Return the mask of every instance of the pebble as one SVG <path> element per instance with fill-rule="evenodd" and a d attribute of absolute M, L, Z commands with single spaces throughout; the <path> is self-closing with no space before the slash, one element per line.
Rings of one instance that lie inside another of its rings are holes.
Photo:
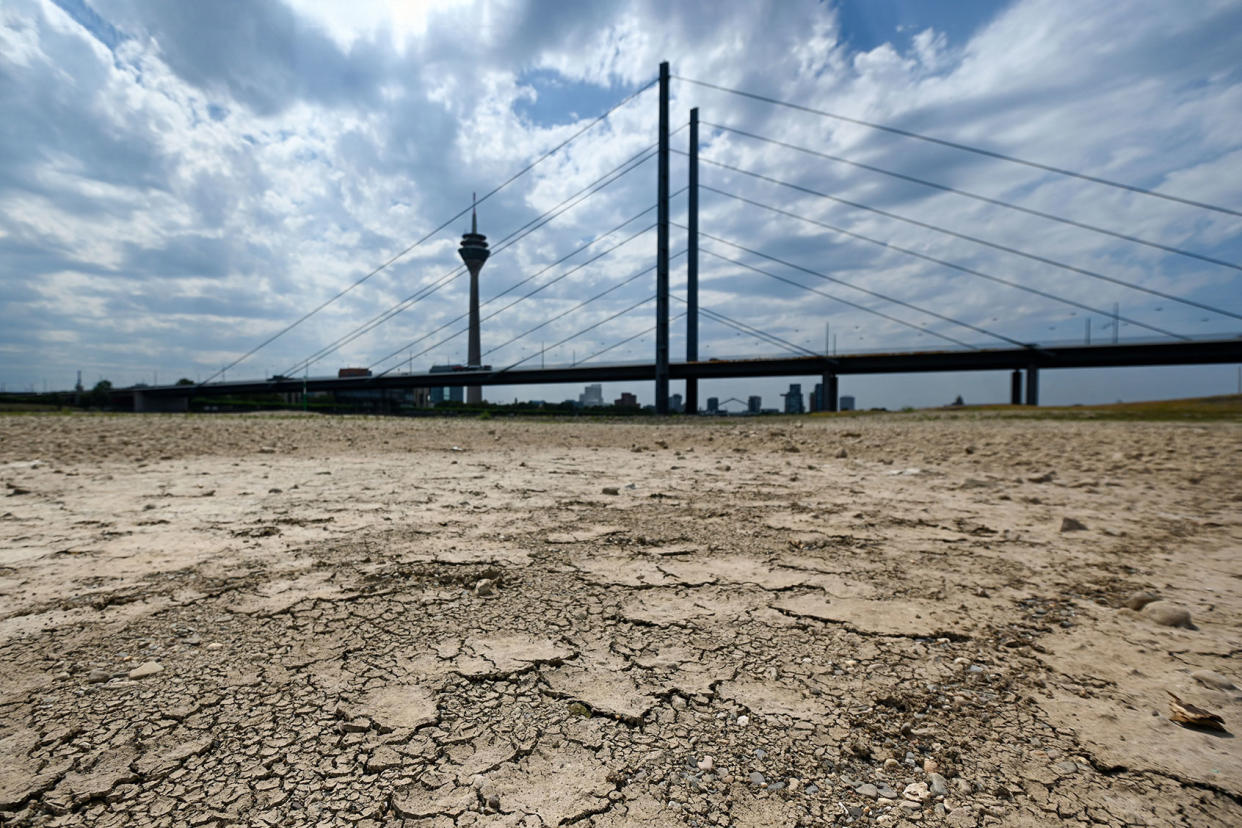
<path fill-rule="evenodd" d="M 879 795 L 879 789 L 874 784 L 868 783 L 864 783 L 855 789 L 855 793 L 861 796 L 872 798 L 877 798 Z"/>
<path fill-rule="evenodd" d="M 946 781 L 939 773 L 933 772 L 928 774 L 928 783 L 932 794 L 938 796 L 945 796 L 949 793 Z"/>
<path fill-rule="evenodd" d="M 756 771 L 754 771 L 749 774 L 749 783 L 756 786 L 763 786 L 766 781 L 764 775 Z"/>
<path fill-rule="evenodd" d="M 703 757 L 697 764 L 698 769 L 704 772 L 709 772 L 713 770 L 714 766 L 714 761 L 712 756 L 708 755 Z"/>
<path fill-rule="evenodd" d="M 893 770 L 901 767 L 900 763 L 896 760 L 890 757 L 890 758 L 884 760 L 883 767 L 886 770 Z"/>
<path fill-rule="evenodd" d="M 494 595 L 496 592 L 494 579 L 483 578 L 476 583 L 473 590 L 476 597 L 485 597 Z"/>
<path fill-rule="evenodd" d="M 139 679 L 149 677 L 157 674 L 163 672 L 164 668 L 159 662 L 153 661 L 148 661 L 129 671 L 128 678 L 133 679 Z"/>
<path fill-rule="evenodd" d="M 930 757 L 924 760 L 923 767 L 924 772 L 928 774 L 937 774 L 940 769 L 938 762 L 934 759 Z"/>
<path fill-rule="evenodd" d="M 1064 517 L 1061 524 L 1060 532 L 1081 531 L 1086 530 L 1087 526 L 1077 519 L 1069 517 Z"/>
<path fill-rule="evenodd" d="M 743 727 L 747 726 L 749 722 L 749 717 L 745 715 L 742 715 L 737 718 L 737 722 L 738 726 Z"/>
<path fill-rule="evenodd" d="M 1139 591 L 1131 594 L 1124 603 L 1124 606 L 1135 611 L 1139 611 L 1149 604 L 1154 602 L 1160 600 L 1160 596 L 1156 593 L 1144 591 Z"/>
<path fill-rule="evenodd" d="M 213 642 L 208 644 L 205 649 L 212 651 L 223 649 L 224 645 L 219 642 Z"/>
<path fill-rule="evenodd" d="M 1226 691 L 1236 689 L 1234 683 L 1227 677 L 1217 672 L 1204 669 L 1206 670 L 1198 670 L 1191 673 L 1192 678 L 1205 686 L 1216 689 Z"/>
<path fill-rule="evenodd" d="M 619 487 L 604 487 L 602 490 L 602 494 L 615 496 L 619 495 Z"/>
<path fill-rule="evenodd" d="M 906 786 L 902 792 L 903 799 L 918 802 L 923 802 L 929 799 L 932 795 L 928 788 L 927 783 L 921 782 L 916 782 Z"/>
<path fill-rule="evenodd" d="M 1163 626 L 1189 628 L 1194 628 L 1189 611 L 1177 604 L 1162 600 L 1147 604 L 1141 611 L 1144 616 L 1155 623 Z"/>

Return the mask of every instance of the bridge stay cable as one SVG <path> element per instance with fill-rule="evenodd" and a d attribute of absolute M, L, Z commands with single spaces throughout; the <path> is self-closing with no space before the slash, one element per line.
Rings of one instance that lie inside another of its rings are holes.
<path fill-rule="evenodd" d="M 557 277 L 522 296 L 513 302 L 483 318 L 480 322 L 489 320 L 508 309 L 616 250 L 654 228 L 654 223 L 634 233 L 622 241 L 574 267 Z M 589 242 L 545 267 L 536 273 L 518 282 L 487 300 L 482 305 L 489 304 L 541 275 L 550 269 L 644 215 L 657 208 L 653 205 L 627 219 L 608 231 L 597 236 Z M 373 368 L 381 363 L 399 355 L 413 346 L 467 317 L 469 313 L 463 313 L 443 324 L 431 332 L 420 337 L 372 363 L 368 368 Z M 417 354 L 409 357 L 420 356 L 449 341 L 467 330 L 462 329 Z M 394 365 L 379 374 L 383 376 L 392 372 L 398 366 Z"/>
<path fill-rule="evenodd" d="M 822 357 L 826 354 L 819 353 L 758 328 L 731 318 L 723 314 L 700 305 L 699 311 L 711 319 L 766 343 L 784 347 L 794 352 L 801 352 L 812 357 Z M 683 304 L 688 304 L 687 300 L 679 296 L 674 296 L 675 299 Z"/>
<path fill-rule="evenodd" d="M 1229 215 L 1242 217 L 1242 211 L 1124 183 L 1002 153 L 887 125 L 847 116 L 767 96 L 677 75 L 673 75 L 676 79 L 699 86 L 860 126 L 1004 161 L 1131 192 Z"/>
<path fill-rule="evenodd" d="M 574 363 L 576 365 L 582 365 L 614 349 L 655 331 L 657 326 L 653 325 L 644 330 L 616 342 L 601 350 L 589 355 L 582 360 Z M 670 324 L 686 316 L 687 312 L 683 312 L 669 318 Z M 652 301 L 656 298 L 654 295 L 646 301 Z"/>
<path fill-rule="evenodd" d="M 655 300 L 657 295 L 653 294 L 630 306 L 606 317 L 553 344 L 551 347 L 556 348 L 609 322 Z M 534 358 L 535 354 L 531 354 L 501 369 L 495 373 L 502 374 L 511 370 L 527 361 Z M 654 330 L 654 326 L 649 330 Z M 580 364 L 575 361 L 575 365 Z"/>
<path fill-rule="evenodd" d="M 883 312 L 804 284 L 704 248 L 704 252 L 713 257 L 801 289 L 880 317 L 919 332 L 928 334 L 968 349 L 981 350 L 979 346 L 907 321 Z M 910 306 L 919 311 L 1015 345 L 1024 348 L 1026 344 L 984 328 L 950 318 L 918 306 Z M 853 288 L 852 284 L 831 277 L 821 276 L 827 280 L 835 281 L 845 286 Z M 894 300 L 901 304 L 900 300 Z"/>
<path fill-rule="evenodd" d="M 699 230 L 701 236 L 794 268 L 828 281 L 853 289 L 890 303 L 896 304 L 958 326 L 963 327 L 1020 347 L 1027 344 L 1007 336 L 937 312 L 916 304 L 861 287 L 850 282 L 796 265 Z M 855 302 L 815 289 L 748 264 L 705 249 L 709 254 L 719 259 L 814 293 L 888 320 L 922 333 L 926 333 L 964 347 L 978 350 L 977 346 Z M 706 185 L 700 185 L 704 189 L 736 198 L 742 198 Z M 765 206 L 756 201 L 755 206 Z"/>
<path fill-rule="evenodd" d="M 492 250 L 493 257 L 585 201 L 603 189 L 637 169 L 655 156 L 653 143 L 602 175 L 556 205 L 503 237 Z M 352 341 L 383 324 L 439 290 L 467 271 L 464 266 L 459 266 L 430 283 L 421 287 L 417 291 L 298 363 L 284 374 L 293 376 Z"/>
<path fill-rule="evenodd" d="M 516 342 L 558 320 L 585 307 L 628 284 L 653 271 L 656 266 L 651 265 L 635 273 L 621 281 L 568 309 L 515 336 L 504 342 L 491 348 L 482 354 L 485 356 L 502 349 Z M 670 261 L 685 254 L 684 250 L 669 257 Z"/>
<path fill-rule="evenodd" d="M 558 144 L 535 159 L 478 199 L 402 250 L 397 253 L 333 296 L 297 319 L 197 385 L 204 385 L 251 356 L 349 293 L 470 212 L 476 207 L 501 191 L 605 120 L 614 112 L 657 84 L 658 79 L 652 79 L 610 107 L 606 111 Z"/>
<path fill-rule="evenodd" d="M 810 195 L 883 216 L 895 220 L 1008 253 L 1057 268 L 1114 284 L 1195 308 L 1242 320 L 1242 315 L 1225 309 L 1181 297 L 1091 270 L 1064 263 L 1047 257 L 952 230 L 861 203 L 824 193 L 817 190 L 700 156 L 700 161 L 721 168 L 802 192 Z"/>
<path fill-rule="evenodd" d="M 1106 316 L 1173 338 L 1190 342 L 1190 337 L 1160 328 L 1132 318 L 1090 306 L 1062 296 L 989 274 L 979 270 L 925 254 L 800 215 L 702 184 L 701 188 L 842 234 L 971 275 L 1001 284 L 1099 315 Z M 841 281 L 821 273 L 736 244 L 722 239 L 715 239 L 732 246 L 830 281 Z M 995 333 L 991 334 L 1010 341 L 1016 341 Z M 888 301 L 906 304 L 900 300 L 889 298 Z M 716 238 L 701 231 L 700 235 Z M 1028 343 L 1018 343 L 1024 346 Z"/>
<path fill-rule="evenodd" d="M 988 196 L 888 169 L 852 160 L 825 152 L 801 146 L 722 124 L 702 121 L 703 125 L 817 157 L 961 196 L 992 205 L 1085 230 L 1173 254 L 1236 270 L 1242 271 L 1242 265 L 1203 254 L 1101 227 Z"/>

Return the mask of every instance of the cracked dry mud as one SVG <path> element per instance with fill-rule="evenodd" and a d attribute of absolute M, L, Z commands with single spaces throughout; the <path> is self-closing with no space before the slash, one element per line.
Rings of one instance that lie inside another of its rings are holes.
<path fill-rule="evenodd" d="M 1239 426 L 1026 421 L 968 416 L 644 423 L 402 420 L 301 417 L 54 416 L 0 418 L 0 825 L 19 825 L 902 825 L 1242 825 L 1242 670 L 1242 496 L 1238 487 L 1242 432 Z M 1170 627 L 1124 605 L 1142 591 L 1189 610 L 1193 627 Z M 1170 722 L 1167 691 L 1224 718 L 1225 734 Z M 1062 532 L 1065 517 L 1087 528 Z"/>

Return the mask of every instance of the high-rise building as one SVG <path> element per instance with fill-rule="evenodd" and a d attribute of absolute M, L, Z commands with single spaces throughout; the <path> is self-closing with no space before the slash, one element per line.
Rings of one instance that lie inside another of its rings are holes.
<path fill-rule="evenodd" d="M 786 414 L 800 414 L 804 413 L 804 403 L 802 395 L 800 383 L 791 383 L 788 392 L 781 394 L 785 401 L 785 405 L 784 410 Z"/>
<path fill-rule="evenodd" d="M 464 234 L 458 251 L 470 274 L 468 342 L 468 366 L 477 367 L 481 365 L 481 353 L 479 307 L 479 272 L 490 255 L 485 235 L 479 234 L 477 230 L 477 214 L 472 207 L 472 224 L 470 233 Z M 471 404 L 480 404 L 482 400 L 480 386 L 469 386 L 467 393 L 467 401 Z"/>
<path fill-rule="evenodd" d="M 601 407 L 605 405 L 602 393 L 602 384 L 592 384 L 585 386 L 584 391 L 579 397 L 579 404 L 583 407 Z"/>
<path fill-rule="evenodd" d="M 628 392 L 622 392 L 620 398 L 614 401 L 614 405 L 619 408 L 638 408 L 639 404 L 635 394 Z"/>
<path fill-rule="evenodd" d="M 810 396 L 810 411 L 813 412 L 829 410 L 826 404 L 824 384 L 822 383 L 816 383 Z"/>
<path fill-rule="evenodd" d="M 684 409 L 683 398 L 681 394 L 670 394 L 669 407 L 670 411 L 674 413 L 683 413 Z"/>
<path fill-rule="evenodd" d="M 762 400 L 761 396 L 755 395 L 750 395 L 748 399 L 747 409 L 749 414 L 758 414 L 761 412 Z"/>
<path fill-rule="evenodd" d="M 854 396 L 844 395 L 840 397 L 840 404 L 839 409 L 842 411 L 851 411 L 855 410 L 855 400 Z"/>

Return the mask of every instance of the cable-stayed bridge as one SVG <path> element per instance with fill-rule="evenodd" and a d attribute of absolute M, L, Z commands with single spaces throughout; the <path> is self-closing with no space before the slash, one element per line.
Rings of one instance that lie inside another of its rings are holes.
<path fill-rule="evenodd" d="M 913 229 L 921 237 L 945 238 L 1106 289 L 1149 297 L 1207 320 L 1242 320 L 1236 296 L 1197 297 L 1094 265 L 1086 267 L 1038 241 L 1047 228 L 1067 228 L 1215 274 L 1236 274 L 1242 265 L 1223 257 L 1155 238 L 1150 232 L 1112 227 L 902 171 L 871 159 L 849 158 L 744 124 L 700 119 L 697 107 L 676 130 L 670 127 L 670 88 L 673 82 L 770 109 L 886 136 L 897 146 L 927 146 L 994 165 L 1081 183 L 1099 193 L 1169 204 L 1193 216 L 1242 218 L 1239 210 L 882 123 L 864 120 L 749 91 L 673 75 L 664 63 L 657 77 L 477 199 L 481 206 L 573 144 L 584 141 L 619 110 L 657 95 L 657 140 L 487 246 L 479 235 L 462 243 L 463 264 L 423 281 L 413 292 L 274 375 L 258 379 L 223 381 L 237 367 L 461 221 L 476 205 L 463 209 L 198 384 L 135 389 L 136 410 L 181 410 L 191 396 L 249 393 L 625 381 L 653 381 L 657 411 L 669 411 L 669 381 L 685 381 L 685 410 L 697 411 L 699 380 L 741 377 L 822 375 L 828 409 L 836 409 L 838 375 L 947 371 L 1011 370 L 1010 402 L 1038 404 L 1041 369 L 1242 363 L 1242 326 L 1224 335 L 1197 335 L 1112 307 L 1096 298 L 980 264 L 978 255 L 947 256 L 918 240 L 900 243 L 873 231 L 867 222 L 828 221 L 814 210 L 817 204 Z M 877 286 L 857 276 L 858 267 L 839 269 L 740 234 L 736 226 L 769 221 L 810 244 L 867 246 L 969 281 L 992 285 L 1084 317 L 1084 338 L 1073 342 L 1033 341 L 999 324 L 1002 308 L 946 311 L 897 278 Z M 827 333 L 821 350 L 699 302 L 699 261 L 727 268 L 731 279 L 747 278 L 802 297 L 796 315 L 804 325 L 832 319 L 829 309 L 848 308 L 889 327 L 939 341 L 937 347 L 839 353 Z M 931 194 L 943 194 L 1032 223 L 1023 243 L 988 233 L 991 224 L 967 232 L 835 192 L 813 180 L 792 180 L 754 165 L 700 153 L 702 129 L 740 149 L 734 156 L 761 159 L 771 152 L 841 167 Z M 479 302 L 477 260 L 502 255 L 588 200 L 611 197 L 609 188 L 655 162 L 656 200 Z M 312 373 L 327 358 L 417 307 L 469 272 L 471 279 L 470 308 L 373 358 L 366 376 L 325 376 Z M 646 265 L 600 288 L 597 282 L 517 334 L 479 344 L 479 328 L 562 282 L 571 286 L 610 257 L 652 241 L 656 252 Z M 654 312 L 653 324 L 564 364 L 543 365 L 543 336 L 556 336 L 553 349 L 591 340 L 618 320 Z M 707 359 L 700 355 L 699 323 L 717 325 L 778 351 L 774 355 Z M 465 365 L 449 373 L 414 372 L 413 368 L 465 334 L 470 335 L 471 353 Z M 700 223 L 700 198 L 710 199 L 714 215 L 733 207 L 732 231 Z M 650 339 L 651 359 L 618 362 L 616 351 Z M 685 160 L 686 183 L 674 189 L 669 166 L 673 157 Z M 685 222 L 672 220 L 670 204 L 685 195 Z M 685 355 L 669 347 L 674 327 L 684 334 Z M 532 349 L 519 360 L 497 359 L 528 343 Z M 1145 332 L 1141 340 L 1119 336 L 1122 325 Z M 1106 321 L 1092 342 L 1091 318 Z M 757 197 L 744 183 L 762 185 L 766 198 Z M 684 284 L 671 285 L 674 269 L 684 273 Z M 672 145 L 686 131 L 685 150 Z"/>

